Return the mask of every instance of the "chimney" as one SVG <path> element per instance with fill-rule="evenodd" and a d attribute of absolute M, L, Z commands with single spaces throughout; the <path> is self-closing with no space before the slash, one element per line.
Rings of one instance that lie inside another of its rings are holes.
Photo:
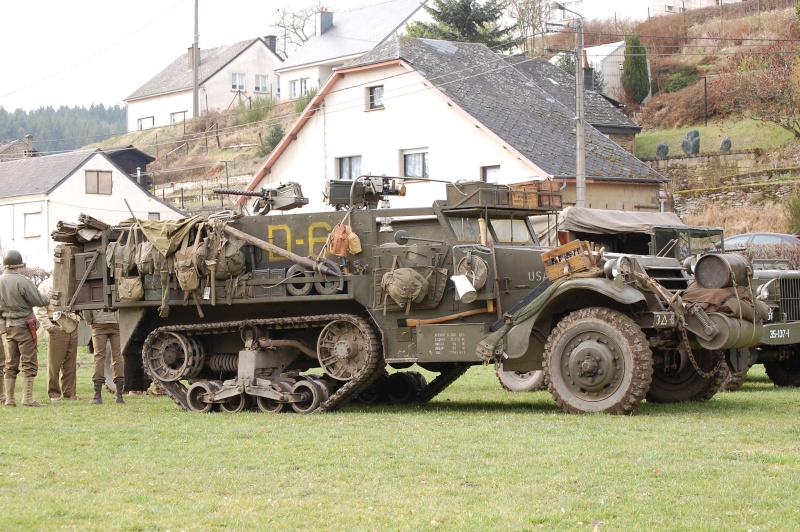
<path fill-rule="evenodd" d="M 268 47 L 274 52 L 276 52 L 277 37 L 274 35 L 265 35 L 264 39 Z"/>
<path fill-rule="evenodd" d="M 594 70 L 591 66 L 590 68 L 587 58 L 586 52 L 585 48 L 582 52 L 582 68 L 584 84 L 584 90 L 591 91 L 595 91 L 594 82 L 594 76 L 593 74 Z"/>
<path fill-rule="evenodd" d="M 28 150 L 32 152 L 33 150 L 33 137 L 31 134 L 27 134 L 25 137 Z"/>
<path fill-rule="evenodd" d="M 333 27 L 333 12 L 329 12 L 326 7 L 325 9 L 323 6 L 317 14 L 316 19 L 315 30 L 317 36 L 321 35 Z"/>

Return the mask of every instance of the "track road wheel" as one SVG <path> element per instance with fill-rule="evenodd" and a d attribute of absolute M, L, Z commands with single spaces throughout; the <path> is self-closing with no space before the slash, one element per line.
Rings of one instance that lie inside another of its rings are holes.
<path fill-rule="evenodd" d="M 291 406 L 290 403 L 277 401 L 266 397 L 256 396 L 256 404 L 259 411 L 266 413 L 279 413 L 291 410 Z M 275 387 L 286 393 L 291 393 L 292 386 L 287 382 L 275 382 Z"/>
<path fill-rule="evenodd" d="M 301 380 L 296 382 L 292 389 L 292 393 L 301 394 L 305 397 L 300 401 L 291 403 L 292 407 L 297 413 L 304 414 L 309 414 L 318 408 L 323 397 L 323 391 L 314 380 Z"/>
<path fill-rule="evenodd" d="M 688 401 L 707 401 L 719 391 L 727 375 L 724 363 L 719 363 L 723 354 L 718 351 L 699 349 L 694 349 L 692 353 L 697 364 L 704 373 L 714 372 L 711 376 L 705 377 L 699 374 L 689 359 L 687 351 L 672 351 L 665 354 L 665 361 L 654 365 L 652 382 L 646 396 L 648 402 L 669 403 Z"/>
<path fill-rule="evenodd" d="M 767 361 L 763 363 L 766 372 L 768 376 L 776 386 L 787 387 L 800 387 L 800 353 L 793 354 L 791 358 L 783 360 L 771 361 Z"/>
<path fill-rule="evenodd" d="M 541 390 L 547 388 L 544 379 L 544 371 L 540 370 L 526 372 L 510 371 L 504 371 L 502 362 L 495 367 L 498 380 L 504 389 L 511 392 L 531 392 Z"/>
<path fill-rule="evenodd" d="M 386 385 L 386 391 L 387 397 L 390 403 L 397 404 L 407 403 L 411 402 L 418 393 L 420 389 L 420 383 L 416 377 L 409 372 L 397 372 L 389 375 Z"/>
<path fill-rule="evenodd" d="M 220 408 L 223 412 L 234 413 L 238 413 L 250 407 L 250 398 L 246 393 L 242 393 L 237 396 L 232 397 L 221 403 L 220 404 Z"/>
<path fill-rule="evenodd" d="M 212 411 L 217 405 L 211 402 L 206 402 L 203 398 L 204 394 L 216 392 L 219 387 L 212 382 L 203 380 L 196 382 L 189 387 L 186 395 L 186 399 L 189 409 L 194 412 L 201 413 L 207 413 Z"/>
<path fill-rule="evenodd" d="M 652 353 L 643 332 L 631 319 L 619 312 L 608 308 L 590 307 L 573 312 L 560 321 L 550 334 L 546 345 L 543 367 L 550 392 L 559 405 L 568 413 L 590 413 L 599 412 L 617 414 L 630 413 L 643 398 L 650 384 L 652 372 Z"/>

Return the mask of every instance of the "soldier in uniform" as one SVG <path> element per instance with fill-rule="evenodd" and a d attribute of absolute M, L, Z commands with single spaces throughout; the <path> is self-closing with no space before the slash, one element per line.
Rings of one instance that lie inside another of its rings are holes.
<path fill-rule="evenodd" d="M 6 390 L 5 406 L 17 406 L 14 395 L 17 375 L 21 368 L 23 384 L 23 406 L 43 406 L 33 398 L 33 383 L 38 371 L 37 343 L 36 338 L 36 321 L 33 315 L 33 308 L 37 306 L 46 306 L 50 302 L 48 296 L 40 294 L 33 282 L 16 270 L 24 266 L 21 254 L 15 250 L 10 250 L 4 255 L 3 262 L 5 269 L 0 277 L 0 309 L 6 325 L 8 349 L 7 363 L 4 372 L 4 382 Z"/>
<path fill-rule="evenodd" d="M 121 351 L 118 318 L 116 311 L 91 310 L 83 312 L 84 320 L 90 324 L 92 332 L 92 340 L 94 351 L 94 362 L 95 366 L 93 378 L 95 395 L 89 403 L 94 404 L 102 404 L 101 392 L 105 377 L 105 360 L 107 353 L 107 343 L 111 344 L 111 364 L 112 374 L 116 387 L 116 403 L 124 403 L 122 395 L 124 383 L 124 363 Z"/>
<path fill-rule="evenodd" d="M 57 401 L 61 399 L 78 399 L 76 392 L 76 379 L 78 334 L 77 325 L 78 315 L 74 313 L 64 313 L 61 324 L 54 319 L 54 309 L 52 303 L 44 307 L 36 307 L 35 313 L 40 325 L 48 332 L 48 350 L 47 354 L 48 374 L 48 395 L 51 401 Z M 54 288 L 51 276 L 39 285 L 39 291 L 50 292 Z M 59 386 L 59 374 L 61 378 Z"/>

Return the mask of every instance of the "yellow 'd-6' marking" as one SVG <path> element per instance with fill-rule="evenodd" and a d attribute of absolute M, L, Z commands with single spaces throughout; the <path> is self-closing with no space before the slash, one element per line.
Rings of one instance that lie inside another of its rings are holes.
<path fill-rule="evenodd" d="M 295 243 L 300 247 L 304 242 L 303 238 L 293 241 L 290 227 L 285 224 L 268 225 L 268 241 L 273 244 L 295 253 L 303 255 L 303 250 L 293 251 L 292 244 Z M 309 225 L 308 230 L 308 248 L 305 254 L 312 255 L 318 254 L 327 240 L 332 227 L 326 222 L 316 222 Z M 280 255 L 269 251 L 269 261 L 274 262 L 287 260 Z"/>

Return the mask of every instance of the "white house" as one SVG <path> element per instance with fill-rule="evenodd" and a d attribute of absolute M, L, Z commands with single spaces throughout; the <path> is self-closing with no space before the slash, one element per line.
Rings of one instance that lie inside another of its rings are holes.
<path fill-rule="evenodd" d="M 601 73 L 604 84 L 603 94 L 618 101 L 623 101 L 622 77 L 626 46 L 625 40 L 612 43 L 584 48 L 585 64 Z M 563 52 L 550 59 L 551 63 L 556 64 Z M 647 61 L 648 72 L 650 72 L 650 61 L 648 56 Z"/>
<path fill-rule="evenodd" d="M 15 249 L 19 251 L 29 267 L 53 268 L 53 253 L 55 244 L 49 236 L 59 221 L 77 222 L 78 214 L 85 213 L 112 225 L 131 217 L 125 199 L 137 217 L 152 219 L 177 219 L 183 217 L 184 213 L 164 203 L 137 183 L 107 154 L 99 150 L 70 152 L 62 154 L 13 160 L 0 164 L 0 246 L 6 250 Z"/>
<path fill-rule="evenodd" d="M 575 180 L 575 113 L 552 97 L 502 56 L 498 56 L 484 45 L 399 37 L 386 41 L 354 63 L 335 71 L 251 180 L 247 189 L 271 188 L 288 181 L 299 182 L 310 201 L 307 209 L 323 209 L 322 194 L 327 179 L 352 179 L 366 174 L 404 178 L 409 192 L 405 198 L 392 198 L 392 206 L 429 206 L 434 198 L 444 198 L 444 184 L 432 181 L 481 180 L 506 184 L 542 179 Z M 663 178 L 590 125 L 586 126 L 587 205 L 621 209 L 658 208 L 658 188 Z M 617 186 L 613 193 L 599 196 L 603 184 Z M 566 190 L 564 198 L 568 202 L 571 188 Z"/>
<path fill-rule="evenodd" d="M 316 14 L 315 36 L 310 39 L 275 70 L 280 79 L 280 99 L 284 101 L 293 100 L 305 96 L 309 90 L 322 86 L 331 74 L 334 68 L 339 67 L 367 52 L 396 33 L 403 30 L 406 23 L 418 11 L 427 0 L 391 0 L 349 11 L 335 12 L 323 10 Z"/>
<path fill-rule="evenodd" d="M 224 110 L 233 107 L 246 98 L 254 99 L 277 96 L 277 78 L 274 71 L 283 61 L 275 50 L 275 36 L 267 36 L 200 51 L 200 63 L 198 71 L 199 109 L 201 114 L 210 110 Z M 127 128 L 131 131 L 178 123 L 192 117 L 194 77 L 192 67 L 192 47 L 188 52 L 182 55 L 125 99 L 127 107 Z"/>

